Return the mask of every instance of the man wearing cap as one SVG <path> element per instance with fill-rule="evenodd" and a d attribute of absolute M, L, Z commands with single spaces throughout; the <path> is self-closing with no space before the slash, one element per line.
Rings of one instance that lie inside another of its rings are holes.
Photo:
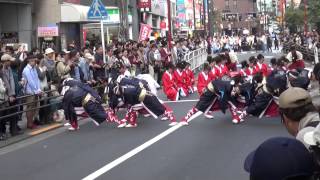
<path fill-rule="evenodd" d="M 11 67 L 10 68 L 11 63 L 15 61 L 15 58 L 9 55 L 10 54 L 5 54 L 1 57 L 1 61 L 3 64 L 3 68 L 1 69 L 2 77 L 3 82 L 6 89 L 6 96 L 9 97 L 9 106 L 11 106 L 16 105 L 16 101 L 15 84 L 13 74 Z M 15 116 L 11 116 L 5 119 L 7 120 L 5 121 L 9 121 L 10 127 L 9 129 L 12 136 L 19 134 L 17 123 L 18 118 Z M 7 111 L 7 115 L 10 114 L 14 113 L 18 110 L 16 108 L 12 108 Z M 4 128 L 4 132 L 6 131 Z"/>
<path fill-rule="evenodd" d="M 55 52 L 52 48 L 48 48 L 45 50 L 45 54 L 46 56 L 44 60 L 44 64 L 47 68 L 48 72 L 48 77 L 50 83 L 54 78 L 54 72 L 53 72 L 55 68 Z"/>
<path fill-rule="evenodd" d="M 83 78 L 84 82 L 86 82 L 90 84 L 94 82 L 92 74 L 92 63 L 94 60 L 94 56 L 89 53 L 86 53 L 83 58 L 80 59 L 79 65 L 83 73 Z"/>
<path fill-rule="evenodd" d="M 305 143 L 303 137 L 308 127 L 315 127 L 319 124 L 320 120 L 319 118 L 319 114 L 317 110 L 312 102 L 312 99 L 309 93 L 305 90 L 297 87 L 293 87 L 288 89 L 281 94 L 279 98 L 279 110 L 283 123 L 287 129 L 290 134 L 294 136 L 299 140 Z"/>
<path fill-rule="evenodd" d="M 71 64 L 70 59 L 70 51 L 64 50 L 61 53 L 62 57 L 61 60 L 56 62 L 56 66 L 57 74 L 61 80 L 62 79 L 70 78 L 70 73 L 71 69 L 70 64 Z"/>
<path fill-rule="evenodd" d="M 314 176 L 315 167 L 312 156 L 304 146 L 302 143 L 294 139 L 287 138 L 281 137 L 277 137 L 269 139 L 264 142 L 254 151 L 249 154 L 246 159 L 244 165 L 245 170 L 250 173 L 250 179 L 254 180 L 312 180 Z"/>

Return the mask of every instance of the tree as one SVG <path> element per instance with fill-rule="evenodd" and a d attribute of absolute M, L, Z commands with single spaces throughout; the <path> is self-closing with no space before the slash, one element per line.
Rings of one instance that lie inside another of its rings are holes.
<path fill-rule="evenodd" d="M 304 24 L 304 13 L 303 9 L 299 8 L 295 8 L 291 6 L 287 9 L 286 8 L 285 20 L 286 24 L 289 29 L 291 33 L 296 33 Z"/>
<path fill-rule="evenodd" d="M 318 29 L 319 32 L 320 30 L 320 1 L 318 0 L 309 0 L 307 1 L 308 5 L 308 22 L 311 23 L 312 26 Z"/>

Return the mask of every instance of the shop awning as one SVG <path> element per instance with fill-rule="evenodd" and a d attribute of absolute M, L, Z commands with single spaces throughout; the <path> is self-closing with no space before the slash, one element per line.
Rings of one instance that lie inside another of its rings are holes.
<path fill-rule="evenodd" d="M 76 4 L 66 3 L 62 3 L 61 6 L 61 22 L 87 22 L 91 21 L 87 19 L 87 13 L 89 9 L 89 6 L 78 5 Z M 113 10 L 118 9 L 117 7 L 106 7 L 107 10 Z M 114 19 L 113 17 L 112 19 Z M 119 23 L 119 20 L 118 21 Z"/>

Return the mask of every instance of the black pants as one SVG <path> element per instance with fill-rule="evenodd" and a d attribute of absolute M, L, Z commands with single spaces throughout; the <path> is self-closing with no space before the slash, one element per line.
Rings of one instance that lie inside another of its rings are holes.
<path fill-rule="evenodd" d="M 213 102 L 216 97 L 215 93 L 212 92 L 208 90 L 206 90 L 200 97 L 200 98 L 195 107 L 196 108 L 200 111 L 203 112 L 205 112 Z"/>
<path fill-rule="evenodd" d="M 103 108 L 101 104 L 97 103 L 98 102 L 89 101 L 84 107 L 84 109 L 88 114 L 90 118 L 91 118 L 99 124 L 103 123 L 107 119 L 107 115 L 104 108 Z"/>
<path fill-rule="evenodd" d="M 160 102 L 156 96 L 150 95 L 146 95 L 145 100 L 144 98 L 143 104 L 153 113 L 158 116 L 160 116 L 164 114 L 166 110 L 165 108 Z"/>
<path fill-rule="evenodd" d="M 17 124 L 19 117 L 19 115 L 13 115 L 6 118 L 0 120 L 0 133 L 6 133 L 6 124 L 9 123 L 9 130 L 11 134 L 16 132 L 18 131 Z M 6 110 L 0 112 L 2 118 L 3 115 L 4 116 L 16 113 L 18 112 L 18 107 L 16 107 Z M 9 103 L 9 106 L 14 106 L 18 103 L 15 102 L 11 102 L 13 103 Z M 7 106 L 6 106 L 2 108 L 9 107 Z"/>
<path fill-rule="evenodd" d="M 257 95 L 255 99 L 255 102 L 248 107 L 246 111 L 247 113 L 252 115 L 255 116 L 259 116 L 267 107 L 270 101 L 271 99 L 272 101 L 273 96 L 265 92 L 262 93 Z"/>

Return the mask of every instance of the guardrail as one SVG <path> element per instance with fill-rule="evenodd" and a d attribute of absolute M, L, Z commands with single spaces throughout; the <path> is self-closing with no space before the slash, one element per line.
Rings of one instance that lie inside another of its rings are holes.
<path fill-rule="evenodd" d="M 184 58 L 185 61 L 191 64 L 191 69 L 194 71 L 200 70 L 198 69 L 206 62 L 207 58 L 207 52 L 205 48 L 201 48 L 190 52 L 185 55 Z"/>
<path fill-rule="evenodd" d="M 311 49 L 307 47 L 296 44 L 297 43 L 284 43 L 283 46 L 283 50 L 282 50 L 285 54 L 289 52 L 290 51 L 290 47 L 295 46 L 297 50 L 301 52 L 305 61 L 310 61 L 316 63 L 318 63 L 320 58 L 320 54 L 318 52 L 318 48 L 316 47 Z"/>

